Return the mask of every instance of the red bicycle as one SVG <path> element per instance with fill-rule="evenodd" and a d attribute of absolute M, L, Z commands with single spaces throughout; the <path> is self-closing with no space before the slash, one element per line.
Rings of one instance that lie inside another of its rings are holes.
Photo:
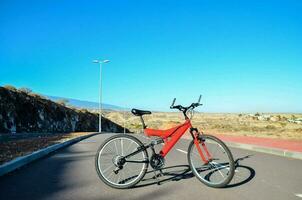
<path fill-rule="evenodd" d="M 192 114 L 191 117 L 192 118 L 194 108 L 201 106 L 200 101 L 201 97 L 200 95 L 198 102 L 186 107 L 179 105 L 174 106 L 176 99 L 174 99 L 170 108 L 180 110 L 183 114 L 186 121 L 182 124 L 166 130 L 158 130 L 147 128 L 144 122 L 143 116 L 152 112 L 136 109 L 132 109 L 133 114 L 140 117 L 145 134 L 149 137 L 156 137 L 149 144 L 145 145 L 138 139 L 132 135 L 124 134 L 119 134 L 106 139 L 99 148 L 95 157 L 95 162 L 96 170 L 100 178 L 105 184 L 117 189 L 132 187 L 142 180 L 147 172 L 148 166 L 150 164 L 157 178 L 155 171 L 159 171 L 162 175 L 162 169 L 165 162 L 165 157 L 182 136 L 188 129 L 193 139 L 189 145 L 187 155 L 189 165 L 193 173 L 200 181 L 208 186 L 217 188 L 226 186 L 231 180 L 234 174 L 234 162 L 232 154 L 228 147 L 219 139 L 211 135 L 207 135 L 199 132 L 197 128 L 193 128 L 191 124 L 191 120 L 187 115 L 190 110 Z M 163 146 L 159 153 L 155 152 L 154 145 L 163 144 Z M 147 149 L 151 148 L 152 154 L 149 160 Z"/>

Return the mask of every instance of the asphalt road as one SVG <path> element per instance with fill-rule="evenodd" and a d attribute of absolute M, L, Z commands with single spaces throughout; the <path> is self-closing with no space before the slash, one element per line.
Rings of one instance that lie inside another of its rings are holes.
<path fill-rule="evenodd" d="M 94 166 L 94 156 L 98 147 L 110 134 L 104 134 L 91 137 L 57 152 L 47 157 L 37 161 L 10 174 L 0 178 L 0 200 L 28 199 L 57 199 L 61 200 L 68 199 L 87 199 L 98 200 L 129 199 L 133 200 L 140 199 L 163 199 L 168 200 L 187 199 L 205 199 L 209 200 L 226 199 L 234 200 L 239 199 L 255 200 L 268 199 L 280 200 L 297 199 L 302 199 L 302 160 L 297 160 L 261 153 L 239 149 L 231 148 L 235 160 L 239 163 L 234 177 L 228 188 L 216 189 L 205 186 L 192 175 L 187 162 L 186 153 L 189 141 L 184 139 L 180 141 L 170 153 L 166 156 L 166 168 L 164 172 L 173 172 L 174 175 L 166 176 L 159 178 L 163 181 L 161 185 L 157 185 L 154 179 L 149 179 L 154 174 L 149 172 L 136 188 L 120 190 L 111 188 L 102 183 L 96 173 Z M 138 136 L 142 141 L 147 142 L 142 136 Z"/>

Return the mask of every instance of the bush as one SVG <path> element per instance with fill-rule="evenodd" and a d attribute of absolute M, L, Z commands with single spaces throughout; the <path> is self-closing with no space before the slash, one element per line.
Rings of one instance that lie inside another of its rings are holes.
<path fill-rule="evenodd" d="M 18 90 L 13 86 L 11 85 L 4 85 L 3 87 L 9 90 L 16 91 Z"/>
<path fill-rule="evenodd" d="M 82 109 L 81 107 L 80 112 L 86 113 L 89 112 L 87 109 L 83 108 Z"/>
<path fill-rule="evenodd" d="M 282 121 L 287 121 L 289 119 L 287 117 L 283 116 L 281 118 Z"/>
<path fill-rule="evenodd" d="M 299 128 L 294 130 L 297 131 L 295 132 L 302 133 L 302 128 Z"/>
<path fill-rule="evenodd" d="M 40 94 L 34 93 L 30 93 L 29 95 L 35 98 L 37 98 L 47 100 L 48 98 Z"/>
<path fill-rule="evenodd" d="M 24 93 L 28 94 L 32 93 L 32 90 L 29 88 L 24 87 L 17 89 L 21 92 L 25 92 Z"/>
<path fill-rule="evenodd" d="M 78 111 L 80 110 L 76 107 L 72 105 L 67 105 L 68 109 L 69 108 L 73 110 Z"/>
<path fill-rule="evenodd" d="M 280 124 L 283 129 L 287 124 L 285 122 L 281 122 L 278 124 Z"/>
<path fill-rule="evenodd" d="M 273 130 L 277 129 L 277 127 L 273 125 L 267 125 L 265 128 L 269 130 Z"/>
<path fill-rule="evenodd" d="M 66 106 L 68 104 L 69 100 L 67 99 L 59 99 L 55 101 L 57 102 L 55 103 L 61 104 L 59 105 Z"/>

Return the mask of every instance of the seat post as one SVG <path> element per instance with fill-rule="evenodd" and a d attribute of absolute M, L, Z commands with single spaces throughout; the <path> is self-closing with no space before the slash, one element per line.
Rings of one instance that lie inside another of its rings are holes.
<path fill-rule="evenodd" d="M 142 116 L 143 115 L 140 115 L 140 119 L 144 130 L 146 127 L 146 126 L 144 122 L 144 120 Z"/>

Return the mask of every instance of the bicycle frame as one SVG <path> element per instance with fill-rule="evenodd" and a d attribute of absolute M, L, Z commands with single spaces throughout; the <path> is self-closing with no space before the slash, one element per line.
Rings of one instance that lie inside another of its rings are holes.
<path fill-rule="evenodd" d="M 186 121 L 182 124 L 172 128 L 165 130 L 159 130 L 146 128 L 144 129 L 145 135 L 150 136 L 154 136 L 161 137 L 164 141 L 164 145 L 160 151 L 160 156 L 161 154 L 164 158 L 166 156 L 173 147 L 187 130 L 190 129 L 190 132 L 193 139 L 199 154 L 203 162 L 207 163 L 211 160 L 211 156 L 206 146 L 202 140 L 203 139 L 199 138 L 199 133 L 197 129 L 192 127 L 190 119 L 186 119 Z M 200 143 L 202 144 L 203 150 L 200 147 Z"/>

